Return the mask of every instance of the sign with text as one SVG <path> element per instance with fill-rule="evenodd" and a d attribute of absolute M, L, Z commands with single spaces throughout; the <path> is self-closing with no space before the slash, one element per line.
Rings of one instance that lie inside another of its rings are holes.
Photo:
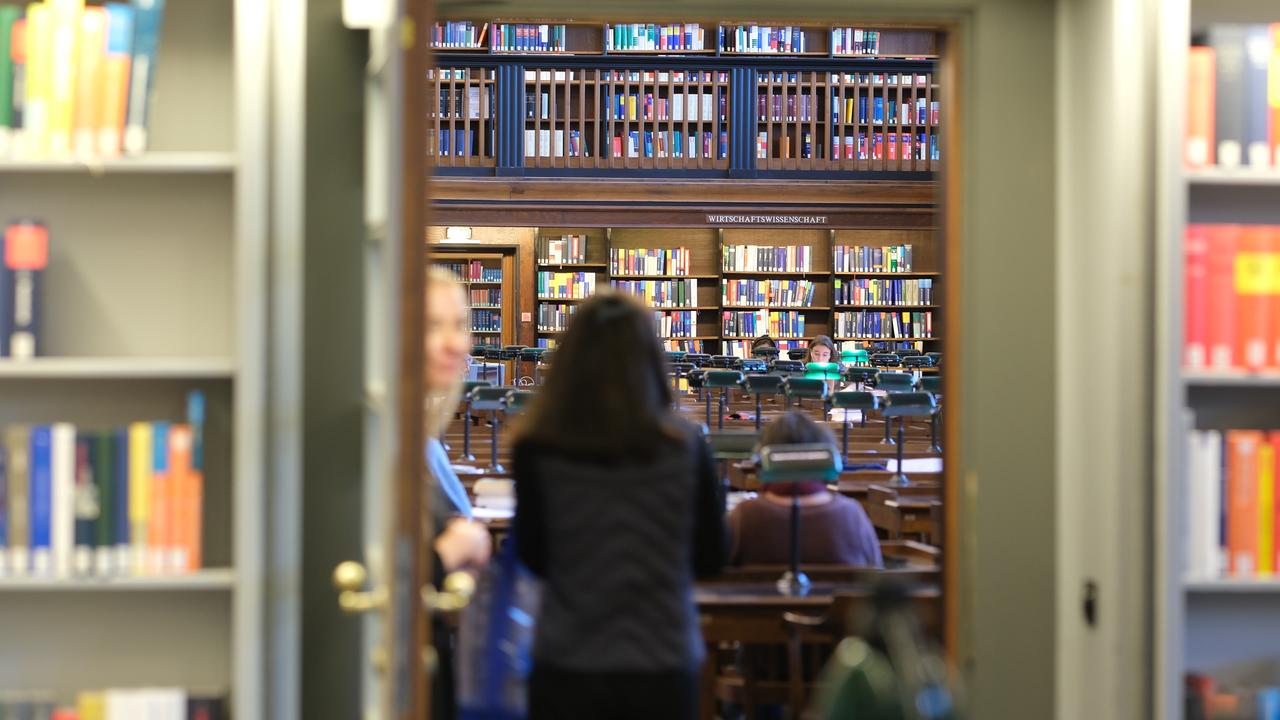
<path fill-rule="evenodd" d="M 828 216 L 824 215 L 749 214 L 706 214 L 706 223 L 713 225 L 828 225 Z"/>

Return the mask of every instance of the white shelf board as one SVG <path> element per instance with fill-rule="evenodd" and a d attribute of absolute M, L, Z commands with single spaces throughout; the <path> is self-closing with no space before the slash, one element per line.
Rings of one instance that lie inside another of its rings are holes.
<path fill-rule="evenodd" d="M 9 577 L 0 579 L 0 594 L 11 592 L 97 592 L 138 591 L 229 591 L 235 587 L 235 573 L 231 568 L 201 570 L 195 573 L 151 576 L 129 576 L 98 578 L 94 577 L 58 579 L 42 577 Z"/>
<path fill-rule="evenodd" d="M 1218 167 L 1186 171 L 1184 175 L 1187 182 L 1192 185 L 1217 185 L 1228 186 L 1239 185 L 1280 187 L 1280 170 L 1264 170 L 1245 167 L 1233 169 L 1219 168 Z"/>
<path fill-rule="evenodd" d="M 1244 387 L 1265 388 L 1280 388 L 1280 372 L 1255 373 L 1210 371 L 1196 371 L 1183 373 L 1183 380 L 1187 385 L 1198 386 Z"/>
<path fill-rule="evenodd" d="M 1280 578 L 1224 578 L 1193 580 L 1189 580 L 1184 583 L 1185 589 L 1191 593 L 1275 593 L 1280 594 Z M 1277 613 L 1280 617 L 1280 606 L 1277 606 Z"/>
<path fill-rule="evenodd" d="M 232 358 L 135 358 L 128 357 L 86 358 L 38 357 L 30 360 L 0 360 L 0 379 L 213 379 L 232 378 L 235 373 L 235 364 Z"/>
<path fill-rule="evenodd" d="M 236 168 L 236 156 L 230 152 L 155 152 L 135 157 L 124 157 L 110 160 L 69 158 L 61 159 L 0 160 L 0 173 L 83 173 L 91 175 L 122 174 L 178 174 L 182 173 L 203 174 L 232 173 Z"/>

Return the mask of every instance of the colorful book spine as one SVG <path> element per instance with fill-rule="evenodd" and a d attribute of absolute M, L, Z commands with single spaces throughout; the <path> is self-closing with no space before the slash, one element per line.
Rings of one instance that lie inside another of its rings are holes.
<path fill-rule="evenodd" d="M 91 157 L 97 154 L 97 134 L 101 123 L 100 114 L 103 108 L 103 94 L 105 81 L 104 64 L 106 56 L 106 36 L 109 17 L 108 11 L 100 7 L 88 7 L 83 9 L 80 25 L 79 57 L 78 61 L 72 137 L 73 152 L 80 157 Z"/>
<path fill-rule="evenodd" d="M 1280 226 L 1246 225 L 1193 224 L 1188 226 L 1185 237 L 1184 342 L 1184 364 L 1189 369 L 1267 371 L 1280 369 Z"/>
<path fill-rule="evenodd" d="M 46 227 L 37 221 L 19 221 L 7 226 L 3 239 L 3 256 L 0 260 L 0 357 L 31 358 L 40 354 L 43 307 L 42 290 L 49 254 L 49 235 Z"/>
<path fill-rule="evenodd" d="M 51 484 L 50 501 L 50 545 L 53 575 L 64 579 L 72 575 L 75 541 L 75 515 L 74 510 L 76 477 L 76 433 L 74 425 L 67 423 L 56 423 L 51 426 L 50 475 Z"/>
<path fill-rule="evenodd" d="M 31 529 L 30 480 L 31 436 L 28 426 L 15 425 L 6 427 L 3 432 L 7 475 L 8 535 L 7 571 L 12 574 L 25 574 L 30 566 Z"/>
<path fill-rule="evenodd" d="M 13 99 L 20 99 L 22 95 L 19 58 L 25 53 L 25 24 L 17 27 L 23 15 L 23 9 L 17 5 L 0 5 L 0 158 L 10 157 L 12 153 L 15 104 Z"/>
<path fill-rule="evenodd" d="M 128 110 L 130 79 L 132 75 L 135 13 L 132 6 L 122 3 L 108 3 L 103 6 L 107 13 L 106 42 L 105 55 L 102 65 L 103 86 L 102 91 L 102 104 L 97 135 L 97 151 L 104 158 L 118 157 L 123 151 L 123 138 Z"/>
<path fill-rule="evenodd" d="M 38 425 L 31 428 L 30 473 L 30 507 L 31 513 L 30 528 L 31 568 L 36 575 L 45 576 L 52 574 L 53 566 L 52 551 L 53 525 L 52 508 L 53 504 L 52 429 L 49 425 Z"/>
<path fill-rule="evenodd" d="M 23 124 L 22 141 L 18 148 L 22 156 L 43 157 L 48 150 L 49 116 L 52 91 L 52 48 L 53 20 L 51 7 L 42 3 L 32 3 L 27 6 L 26 29 L 25 97 L 23 105 Z"/>
<path fill-rule="evenodd" d="M 148 122 L 154 95 L 155 67 L 158 54 L 165 0 L 132 0 L 135 13 L 134 26 L 133 55 L 129 85 L 129 102 L 127 110 L 124 137 L 124 152 L 128 155 L 139 155 L 146 151 L 148 144 Z"/>
<path fill-rule="evenodd" d="M 74 104 L 77 88 L 76 76 L 81 25 L 81 14 L 84 8 L 84 0 L 48 0 L 51 11 L 52 35 L 49 107 L 49 154 L 55 157 L 66 157 L 72 152 L 72 132 L 75 115 Z"/>
<path fill-rule="evenodd" d="M 136 422 L 129 425 L 129 447 L 128 498 L 130 533 L 130 549 L 129 568 L 132 574 L 141 575 L 146 574 L 148 567 L 147 559 L 149 543 L 152 542 L 150 534 L 151 519 L 154 499 L 152 478 L 153 468 L 153 429 L 148 422 Z"/>
<path fill-rule="evenodd" d="M 1271 29 L 1266 25 L 1249 25 L 1245 31 L 1243 82 L 1243 133 L 1242 142 L 1245 160 L 1250 167 L 1266 169 L 1271 166 L 1272 155 L 1269 144 L 1269 88 L 1268 71 L 1273 51 Z"/>

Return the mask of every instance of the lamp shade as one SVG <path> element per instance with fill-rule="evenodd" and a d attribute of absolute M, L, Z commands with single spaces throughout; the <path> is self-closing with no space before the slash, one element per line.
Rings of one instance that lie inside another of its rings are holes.
<path fill-rule="evenodd" d="M 843 467 L 842 460 L 834 447 L 821 443 L 816 444 L 800 444 L 770 445 L 760 449 L 760 470 L 759 478 L 762 484 L 805 482 L 819 482 L 828 483 L 837 480 Z"/>

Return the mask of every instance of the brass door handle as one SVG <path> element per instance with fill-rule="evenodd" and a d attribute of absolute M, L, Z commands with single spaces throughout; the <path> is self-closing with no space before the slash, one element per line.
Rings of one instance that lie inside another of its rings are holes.
<path fill-rule="evenodd" d="M 469 573 L 459 571 L 451 573 L 445 577 L 442 590 L 437 590 L 429 585 L 422 588 L 421 595 L 424 608 L 429 612 L 452 612 L 461 610 L 467 607 L 475 591 L 476 584 L 474 579 Z"/>
<path fill-rule="evenodd" d="M 344 561 L 336 566 L 333 573 L 333 581 L 335 588 L 339 591 L 338 602 L 342 611 L 353 614 L 381 609 L 387 605 L 387 591 L 385 587 L 380 587 L 370 590 L 363 589 L 367 580 L 367 571 L 361 563 L 353 561 Z"/>

